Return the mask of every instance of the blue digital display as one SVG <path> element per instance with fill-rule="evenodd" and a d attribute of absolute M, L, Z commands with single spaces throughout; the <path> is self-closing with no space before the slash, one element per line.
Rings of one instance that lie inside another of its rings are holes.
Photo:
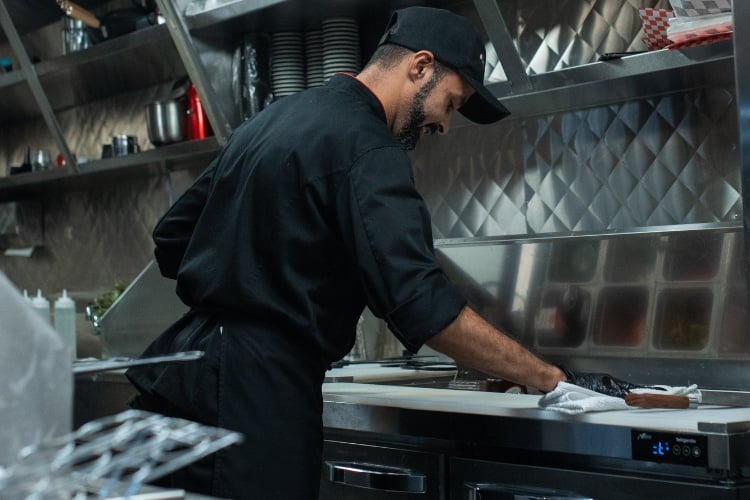
<path fill-rule="evenodd" d="M 652 447 L 652 454 L 658 456 L 663 456 L 667 454 L 670 450 L 670 443 L 663 441 L 657 441 Z"/>

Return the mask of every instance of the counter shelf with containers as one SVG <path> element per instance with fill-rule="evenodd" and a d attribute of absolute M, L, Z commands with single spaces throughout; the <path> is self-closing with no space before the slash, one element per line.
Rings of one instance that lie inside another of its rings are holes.
<path fill-rule="evenodd" d="M 738 270 L 744 254 L 744 245 L 740 233 L 707 232 L 697 239 L 696 234 L 634 235 L 618 238 L 592 239 L 583 238 L 554 244 L 541 288 L 541 298 L 531 328 L 537 347 L 541 349 L 568 348 L 575 350 L 626 352 L 669 356 L 687 352 L 697 355 L 713 356 L 721 344 L 735 344 L 741 336 L 735 325 L 723 323 L 725 301 L 741 301 L 743 279 Z"/>

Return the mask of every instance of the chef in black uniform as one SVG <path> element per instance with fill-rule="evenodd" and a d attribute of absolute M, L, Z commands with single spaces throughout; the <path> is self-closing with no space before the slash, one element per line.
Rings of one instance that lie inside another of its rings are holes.
<path fill-rule="evenodd" d="M 543 362 L 480 318 L 447 280 L 434 255 L 429 212 L 415 188 L 408 153 L 422 135 L 448 132 L 452 113 L 457 110 L 477 123 L 492 123 L 509 114 L 482 84 L 485 52 L 483 40 L 467 19 L 444 10 L 416 7 L 395 11 L 372 59 L 359 75 L 337 74 L 326 85 L 283 98 L 237 128 L 218 156 L 168 211 L 155 227 L 156 259 L 164 276 L 177 280 L 177 295 L 192 309 L 145 350 L 145 356 L 199 349 L 207 353 L 204 361 L 129 369 L 127 375 L 139 391 L 133 406 L 241 432 L 245 440 L 171 476 L 171 485 L 218 497 L 270 499 L 313 499 L 318 495 L 322 442 L 322 384 L 325 370 L 353 347 L 356 322 L 366 305 L 383 320 L 404 346 L 415 353 L 424 343 L 462 363 L 498 377 L 547 391 L 566 378 L 561 369 Z"/>

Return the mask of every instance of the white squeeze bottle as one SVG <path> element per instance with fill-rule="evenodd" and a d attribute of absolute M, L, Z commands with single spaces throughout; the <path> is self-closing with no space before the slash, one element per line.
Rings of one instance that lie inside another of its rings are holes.
<path fill-rule="evenodd" d="M 71 362 L 75 361 L 77 355 L 76 350 L 76 316 L 75 303 L 67 294 L 66 288 L 62 290 L 62 296 L 57 299 L 54 304 L 54 327 L 60 336 L 69 352 L 71 357 Z"/>
<path fill-rule="evenodd" d="M 46 322 L 50 323 L 50 305 L 48 300 L 42 296 L 41 288 L 37 290 L 37 295 L 31 299 L 32 306 L 40 315 Z"/>

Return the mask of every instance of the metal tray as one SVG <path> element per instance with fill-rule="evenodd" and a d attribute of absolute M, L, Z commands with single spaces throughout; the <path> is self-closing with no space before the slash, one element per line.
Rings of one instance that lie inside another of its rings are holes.
<path fill-rule="evenodd" d="M 80 375 L 124 369 L 135 366 L 163 363 L 194 361 L 202 358 L 204 355 L 204 351 L 186 351 L 173 354 L 167 355 L 144 358 L 112 358 L 104 360 L 93 359 L 76 361 L 73 365 L 73 371 L 74 375 Z"/>

